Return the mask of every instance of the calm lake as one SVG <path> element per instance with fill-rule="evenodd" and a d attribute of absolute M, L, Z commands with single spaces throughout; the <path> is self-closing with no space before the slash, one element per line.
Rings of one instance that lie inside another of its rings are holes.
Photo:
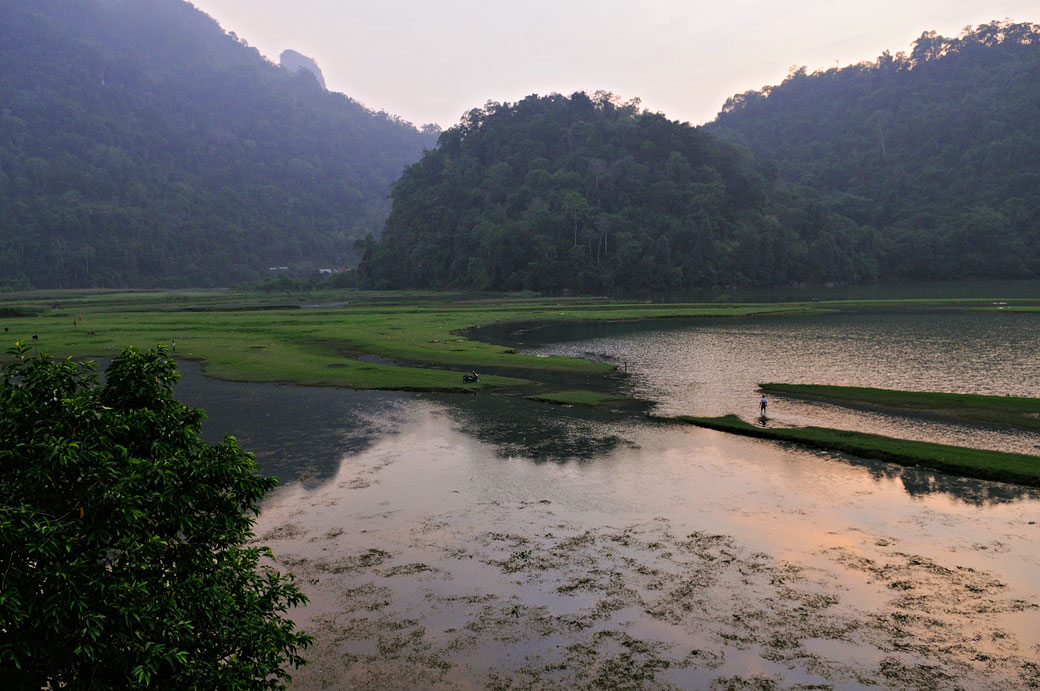
<path fill-rule="evenodd" d="M 320 640 L 296 675 L 298 688 L 787 688 L 806 683 L 838 688 L 1010 688 L 1040 684 L 1040 492 L 828 454 L 615 414 L 535 404 L 515 395 L 431 396 L 213 381 L 185 362 L 179 398 L 209 411 L 205 432 L 211 439 L 231 430 L 284 485 L 269 496 L 256 529 L 284 568 L 296 572 L 313 602 L 292 615 Z M 931 313 L 926 315 L 872 314 L 553 327 L 514 335 L 529 351 L 596 357 L 627 368 L 635 394 L 657 401 L 659 413 L 756 415 L 758 381 L 805 382 L 1037 396 L 1040 315 Z M 927 420 L 908 424 L 878 414 L 776 398 L 769 411 L 781 424 L 823 424 L 1037 452 L 1038 437 L 995 428 L 971 428 Z"/>
<path fill-rule="evenodd" d="M 1040 315 L 1023 313 L 937 311 L 928 313 L 847 314 L 677 321 L 671 320 L 623 324 L 553 325 L 516 334 L 529 352 L 601 359 L 628 369 L 635 395 L 659 402 L 656 411 L 664 415 L 712 416 L 736 413 L 749 420 L 758 417 L 759 382 L 828 384 L 929 391 L 1040 397 Z M 869 431 L 899 437 L 1036 454 L 1040 452 L 1040 434 L 905 418 L 786 398 L 774 398 L 768 412 L 774 424 L 782 426 L 816 425 Z"/>

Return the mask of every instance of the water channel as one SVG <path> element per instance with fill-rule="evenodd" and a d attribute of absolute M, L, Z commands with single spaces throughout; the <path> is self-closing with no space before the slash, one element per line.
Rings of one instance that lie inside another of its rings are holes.
<path fill-rule="evenodd" d="M 1025 688 L 1040 682 L 1040 491 L 970 480 L 642 419 L 628 414 L 540 405 L 516 395 L 426 396 L 213 381 L 185 362 L 179 398 L 209 411 L 205 434 L 213 439 L 231 430 L 284 485 L 267 498 L 257 533 L 304 585 L 313 602 L 292 615 L 320 640 L 296 675 L 298 688 L 787 688 L 805 685 L 827 688 Z M 782 318 L 542 329 L 517 335 L 533 352 L 578 354 L 628 365 L 631 387 L 666 413 L 754 412 L 757 381 L 802 381 L 1037 396 L 1037 315 L 935 313 Z M 783 424 L 828 424 L 907 432 L 907 422 L 863 412 L 777 399 L 772 408 Z M 916 433 L 985 440 L 996 448 L 1027 448 L 1038 440 L 1008 430 L 963 428 L 925 419 Z"/>

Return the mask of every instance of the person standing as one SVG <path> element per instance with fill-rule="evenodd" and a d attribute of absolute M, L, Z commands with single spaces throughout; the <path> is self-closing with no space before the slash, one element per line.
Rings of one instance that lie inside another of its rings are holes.
<path fill-rule="evenodd" d="M 768 401 L 767 402 L 767 397 L 763 394 L 760 400 L 760 413 L 763 418 L 766 414 Z"/>

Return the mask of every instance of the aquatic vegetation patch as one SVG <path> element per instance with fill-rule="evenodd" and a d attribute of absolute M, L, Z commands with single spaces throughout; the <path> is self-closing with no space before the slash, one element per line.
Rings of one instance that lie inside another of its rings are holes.
<path fill-rule="evenodd" d="M 296 537 L 283 542 L 281 551 L 305 553 L 279 560 L 291 563 L 299 578 L 313 578 L 316 598 L 335 608 L 317 612 L 308 626 L 319 635 L 312 664 L 300 671 L 299 688 L 349 684 L 371 689 L 412 687 L 549 688 L 787 688 L 793 679 L 827 680 L 829 684 L 923 686 L 960 678 L 968 687 L 985 680 L 1031 683 L 1029 652 L 1003 626 L 1003 615 L 1037 609 L 1036 604 L 1011 597 L 993 574 L 905 552 L 899 541 L 865 533 L 848 546 L 820 548 L 821 557 L 878 589 L 878 600 L 863 612 L 845 590 L 811 570 L 744 547 L 731 537 L 707 532 L 678 532 L 667 518 L 592 528 L 561 518 L 548 501 L 470 506 L 468 519 L 453 512 L 430 514 L 407 530 L 408 558 L 373 549 L 347 556 L 352 569 L 341 569 L 344 560 L 312 557 L 325 552 Z M 732 667 L 753 663 L 759 672 L 733 676 Z M 966 646 L 966 621 L 980 637 Z M 330 526 L 318 523 L 311 530 L 324 535 Z M 403 526 L 395 523 L 382 529 L 394 534 Z"/>

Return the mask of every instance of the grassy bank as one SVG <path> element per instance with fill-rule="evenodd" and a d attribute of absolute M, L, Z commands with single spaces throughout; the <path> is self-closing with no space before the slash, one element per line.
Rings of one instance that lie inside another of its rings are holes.
<path fill-rule="evenodd" d="M 776 428 L 760 427 L 744 421 L 734 415 L 711 418 L 681 416 L 675 419 L 699 426 L 741 435 L 796 444 L 813 448 L 838 452 L 905 465 L 915 465 L 965 477 L 1008 482 L 1036 487 L 1040 487 L 1040 457 L 1022 454 L 1015 454 L 899 439 L 878 435 L 819 427 L 791 428 Z"/>
<path fill-rule="evenodd" d="M 765 383 L 759 386 L 765 392 L 817 399 L 847 404 L 868 406 L 896 412 L 913 412 L 939 415 L 965 421 L 1005 425 L 1031 429 L 1040 429 L 1040 399 L 1020 397 L 906 391 L 885 389 L 805 384 Z"/>
<path fill-rule="evenodd" d="M 511 349 L 465 337 L 465 329 L 494 323 L 520 321 L 622 320 L 667 317 L 715 317 L 813 311 L 815 307 L 802 305 L 649 304 L 633 302 L 580 299 L 475 298 L 471 296 L 418 293 L 362 293 L 350 291 L 279 294 L 227 291 L 48 291 L 7 295 L 0 305 L 5 341 L 26 340 L 54 356 L 104 357 L 128 345 L 151 347 L 158 343 L 176 346 L 176 356 L 199 361 L 209 376 L 240 381 L 277 381 L 367 389 L 458 391 L 527 384 L 527 378 L 550 378 L 558 375 L 599 377 L 614 372 L 612 365 L 567 357 L 538 357 L 514 353 Z M 461 373 L 473 370 L 481 372 L 480 384 L 462 384 Z"/>
<path fill-rule="evenodd" d="M 593 383 L 615 371 L 610 364 L 566 357 L 538 357 L 515 353 L 508 347 L 475 340 L 466 334 L 475 327 L 514 322 L 609 321 L 666 318 L 743 317 L 772 314 L 820 314 L 833 311 L 982 309 L 993 304 L 991 300 L 877 300 L 754 304 L 718 303 L 657 303 L 589 298 L 542 298 L 415 292 L 313 291 L 295 293 L 219 290 L 146 291 L 71 290 L 0 294 L 0 322 L 6 342 L 23 339 L 56 356 L 104 357 L 128 345 L 143 347 L 176 343 L 176 356 L 199 361 L 208 376 L 241 381 L 276 381 L 366 389 L 466 391 L 482 388 L 525 385 L 537 378 L 563 391 L 601 387 Z M 474 369 L 482 375 L 480 384 L 463 384 L 461 374 Z M 1008 301 L 1024 308 L 1037 301 Z"/>

